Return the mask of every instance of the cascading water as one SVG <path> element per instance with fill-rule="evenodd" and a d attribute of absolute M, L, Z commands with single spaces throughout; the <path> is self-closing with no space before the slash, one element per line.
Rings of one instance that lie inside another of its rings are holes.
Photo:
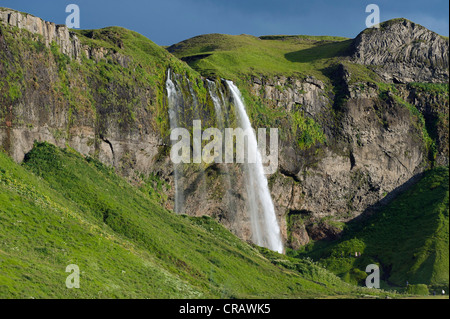
<path fill-rule="evenodd" d="M 182 94 L 176 86 L 172 80 L 171 71 L 169 68 L 168 72 L 166 84 L 166 88 L 168 95 L 168 108 L 170 129 L 172 130 L 178 127 L 179 120 L 179 116 L 178 107 L 180 105 L 182 98 Z M 175 206 L 174 211 L 179 214 L 184 213 L 184 188 L 182 184 L 181 177 L 181 170 L 179 164 L 174 164 L 174 175 L 175 197 Z"/>
<path fill-rule="evenodd" d="M 212 98 L 215 109 L 217 122 L 220 130 L 223 130 L 225 125 L 225 121 L 223 113 L 223 104 L 224 106 L 223 100 L 221 101 L 216 92 L 216 83 L 207 79 L 208 87 L 211 98 Z"/>
<path fill-rule="evenodd" d="M 240 126 L 244 131 L 249 130 L 248 141 L 249 151 L 254 152 L 256 159 L 256 163 L 248 163 L 244 164 L 247 198 L 253 238 L 254 243 L 278 252 L 283 254 L 283 246 L 280 231 L 275 212 L 263 166 L 261 153 L 258 151 L 256 136 L 251 126 L 239 89 L 230 81 L 226 81 L 234 103 L 236 116 Z M 172 78 L 172 72 L 168 70 L 166 85 L 168 96 L 170 130 L 176 129 L 181 124 L 180 111 L 184 104 L 184 98 L 178 81 Z M 216 122 L 219 129 L 223 132 L 228 121 L 228 113 L 223 92 L 217 87 L 215 82 L 207 81 L 210 95 L 214 105 L 216 116 Z M 185 197 L 181 164 L 174 164 L 175 202 L 175 212 L 180 214 L 185 212 Z M 194 106 L 194 116 L 199 117 L 198 108 L 198 102 L 189 80 L 188 82 L 189 88 Z M 229 169 L 225 164 L 222 169 L 225 171 L 225 185 L 231 192 L 232 186 Z M 227 200 L 228 204 L 224 203 L 231 211 L 235 210 L 232 198 L 228 193 Z M 204 192 L 206 195 L 206 188 Z"/>
<path fill-rule="evenodd" d="M 239 89 L 230 81 L 226 81 L 231 93 L 237 111 L 237 115 L 240 125 L 243 130 L 248 130 L 251 132 L 248 136 L 248 141 L 249 151 L 256 152 L 256 164 L 249 163 L 245 164 L 247 183 L 246 187 L 247 191 L 249 209 L 253 235 L 253 240 L 257 245 L 265 247 L 283 254 L 283 246 L 280 229 L 276 217 L 274 205 L 270 193 L 267 179 L 264 173 L 262 158 L 257 146 L 257 140 L 250 121 L 245 109 L 245 106 Z"/>

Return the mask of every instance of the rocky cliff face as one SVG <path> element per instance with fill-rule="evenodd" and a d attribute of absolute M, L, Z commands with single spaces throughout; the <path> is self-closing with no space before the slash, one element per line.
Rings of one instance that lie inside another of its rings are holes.
<path fill-rule="evenodd" d="M 245 85 L 250 96 L 248 102 L 260 103 L 265 109 L 287 115 L 284 119 L 277 115 L 264 123 L 281 129 L 279 171 L 268 178 L 284 240 L 293 248 L 298 248 L 312 240 L 339 237 L 343 223 L 370 211 L 371 207 L 394 196 L 397 190 L 432 165 L 448 165 L 448 91 L 429 83 L 448 81 L 448 41 L 418 25 L 403 20 L 386 24 L 379 30 L 366 30 L 354 40 L 347 57 L 328 70 L 331 84 L 312 77 L 262 77 L 255 74 Z M 61 147 L 69 146 L 83 154 L 98 158 L 139 184 L 150 173 L 172 185 L 163 204 L 172 210 L 174 197 L 174 170 L 169 158 L 167 101 L 165 97 L 165 77 L 169 68 L 180 75 L 178 80 L 183 92 L 183 122 L 188 126 L 196 116 L 209 126 L 214 124 L 214 109 L 205 79 L 186 69 L 185 65 L 161 49 L 145 43 L 144 60 L 124 49 L 122 30 L 111 29 L 77 35 L 63 26 L 58 26 L 35 17 L 9 10 L 0 10 L 0 139 L 2 147 L 19 163 L 36 141 L 48 141 Z M 182 182 L 185 186 L 186 212 L 191 215 L 211 215 L 243 239 L 250 239 L 249 219 L 247 215 L 245 184 L 240 166 L 213 165 L 205 167 L 199 166 L 186 168 Z M 302 124 L 313 128 L 314 138 L 302 136 Z M 219 80 L 215 80 L 229 101 L 227 89 Z M 369 80 L 360 73 L 371 73 L 376 80 Z M 254 113 L 252 119 L 257 126 L 260 114 Z M 150 59 L 155 59 L 152 67 L 143 65 Z M 285 119 L 295 118 L 297 126 Z"/>
<path fill-rule="evenodd" d="M 100 47 L 92 47 L 88 45 L 83 45 L 77 35 L 68 29 L 66 25 L 58 25 L 52 22 L 49 22 L 29 14 L 23 13 L 13 10 L 0 8 L 0 22 L 5 26 L 11 27 L 27 31 L 34 35 L 38 35 L 43 43 L 49 48 L 53 41 L 59 47 L 62 54 L 66 55 L 75 60 L 80 61 L 83 53 L 88 59 L 92 59 L 98 62 L 99 60 L 104 59 L 109 55 L 113 55 L 115 59 L 122 65 L 126 65 L 128 61 L 126 57 L 108 51 L 108 49 Z"/>
<path fill-rule="evenodd" d="M 337 112 L 332 109 L 333 100 L 324 89 L 324 84 L 310 79 L 303 81 L 282 78 L 264 82 L 258 80 L 253 82 L 253 94 L 262 96 L 274 106 L 291 111 L 297 107 L 322 124 L 327 134 L 327 144 L 305 151 L 299 150 L 294 143 L 284 143 L 281 150 L 280 173 L 272 177 L 272 194 L 282 218 L 290 224 L 285 234 L 294 249 L 304 245 L 311 239 L 336 238 L 340 232 L 340 222 L 347 222 L 364 212 L 401 186 L 429 167 L 428 151 L 422 136 L 422 130 L 416 126 L 417 121 L 406 107 L 402 106 L 392 97 L 380 99 L 378 86 L 371 84 L 348 85 L 348 73 L 338 72 L 347 87 L 348 97 Z M 442 162 L 448 161 L 448 152 L 443 150 Z M 419 108 L 426 107 L 416 100 L 416 104 Z M 288 87 L 283 93 L 277 87 Z M 332 116 L 337 116 L 336 121 L 329 121 Z"/>
<path fill-rule="evenodd" d="M 353 42 L 353 48 L 352 59 L 356 63 L 373 66 L 373 70 L 381 76 L 385 81 L 397 83 L 420 82 L 447 82 L 449 74 L 448 72 L 449 64 L 449 41 L 441 36 L 419 25 L 405 19 L 396 19 L 381 24 L 380 28 L 368 29 L 359 34 Z"/>
<path fill-rule="evenodd" d="M 57 25 L 51 22 L 45 21 L 37 17 L 28 14 L 6 9 L 0 9 L 0 21 L 3 25 L 13 27 L 20 29 L 26 30 L 33 34 L 41 35 L 46 46 L 50 46 L 51 42 L 55 41 L 61 49 L 61 52 L 73 58 L 79 58 L 81 51 L 81 44 L 77 36 L 64 25 Z"/>

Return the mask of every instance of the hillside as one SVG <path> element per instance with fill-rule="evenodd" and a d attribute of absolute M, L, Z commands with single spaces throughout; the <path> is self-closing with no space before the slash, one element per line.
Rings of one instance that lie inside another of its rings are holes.
<path fill-rule="evenodd" d="M 0 12 L 0 99 L 1 110 L 2 144 L 16 161 L 22 161 L 24 155 L 32 148 L 33 140 L 47 140 L 51 138 L 53 143 L 62 146 L 68 141 L 77 149 L 84 153 L 97 154 L 106 164 L 128 167 L 121 160 L 130 149 L 143 149 L 142 153 L 155 155 L 159 137 L 168 135 L 168 125 L 165 85 L 168 67 L 175 72 L 187 75 L 194 83 L 202 81 L 199 74 L 150 40 L 135 32 L 118 27 L 111 27 L 98 30 L 69 30 L 66 26 L 54 24 L 28 14 L 2 8 Z M 138 152 L 133 151 L 132 160 L 138 161 L 139 171 L 145 171 L 146 163 L 141 163 Z M 4 134 L 8 127 L 24 130 L 18 134 Z M 117 141 L 122 141 L 121 147 L 110 149 Z M 196 94 L 205 96 L 205 92 L 194 87 Z M 49 123 L 50 129 L 43 128 L 43 123 Z M 35 108 L 33 112 L 28 112 L 29 107 Z M 131 173 L 125 168 L 123 174 Z"/>
<path fill-rule="evenodd" d="M 257 37 L 246 35 L 235 35 L 211 34 L 196 37 L 171 46 L 167 50 L 187 63 L 194 69 L 206 76 L 215 76 L 235 80 L 241 80 L 243 76 L 273 76 L 282 74 L 287 77 L 295 75 L 299 76 L 312 75 L 322 80 L 324 76 L 325 69 L 331 65 L 339 56 L 344 54 L 349 47 L 351 40 L 337 37 L 291 36 L 269 36 Z"/>
<path fill-rule="evenodd" d="M 210 34 L 195 37 L 170 46 L 166 49 L 187 63 L 203 75 L 212 77 L 216 76 L 236 80 L 241 80 L 246 77 L 272 78 L 276 76 L 293 77 L 300 77 L 312 76 L 330 85 L 330 68 L 337 64 L 345 62 L 357 77 L 353 80 L 403 83 L 414 82 L 445 82 L 448 77 L 448 39 L 406 19 L 399 18 L 380 23 L 380 29 L 365 29 L 354 39 L 326 36 L 309 36 L 305 35 L 291 36 L 262 36 Z"/>
<path fill-rule="evenodd" d="M 21 12 L 0 8 L 0 149 L 4 150 L 0 156 L 0 245 L 0 295 L 15 297 L 82 297 L 291 298 L 308 297 L 357 297 L 366 291 L 344 282 L 363 283 L 364 262 L 381 263 L 385 284 L 402 286 L 406 280 L 435 287 L 448 285 L 448 206 L 449 124 L 448 39 L 403 18 L 382 23 L 380 30 L 363 30 L 355 39 L 321 36 L 297 36 L 201 35 L 164 49 L 136 32 L 115 26 L 96 30 L 72 30 Z M 203 163 L 177 166 L 171 161 L 169 133 L 175 126 L 193 130 L 193 120 L 202 120 L 202 128 L 219 127 L 237 128 L 244 112 L 254 128 L 277 128 L 279 136 L 277 172 L 267 176 L 267 198 L 273 202 L 273 212 L 280 229 L 280 240 L 291 256 L 282 256 L 254 246 L 254 231 L 249 211 L 257 206 L 250 191 L 254 185 L 245 166 Z M 81 267 L 90 286 L 76 293 L 65 289 L 65 265 L 75 262 Z M 338 257 L 357 249 L 364 254 L 360 259 Z M 227 80 L 233 80 L 237 88 L 233 92 Z M 242 113 L 235 112 L 238 103 Z M 312 257 L 316 263 L 302 257 Z"/>
<path fill-rule="evenodd" d="M 0 152 L 0 298 L 233 298 L 307 298 L 341 294 L 357 296 L 364 291 L 351 287 L 323 269 L 307 261 L 296 261 L 292 270 L 283 267 L 283 259 L 289 265 L 288 257 L 276 255 L 272 264 L 259 250 L 238 239 L 222 226 L 207 217 L 197 218 L 176 215 L 160 207 L 149 195 L 150 186 L 135 188 L 108 168 L 91 158 L 85 158 L 70 149 L 63 150 L 49 144 L 36 144 L 21 166 Z M 70 264 L 77 264 L 81 271 L 80 285 L 83 289 L 68 290 L 65 286 L 66 266 Z"/>

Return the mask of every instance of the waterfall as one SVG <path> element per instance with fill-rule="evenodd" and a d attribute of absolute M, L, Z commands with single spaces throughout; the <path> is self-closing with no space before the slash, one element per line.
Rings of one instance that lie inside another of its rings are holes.
<path fill-rule="evenodd" d="M 179 112 L 178 108 L 183 99 L 181 91 L 178 89 L 172 80 L 171 75 L 171 71 L 169 68 L 168 72 L 166 84 L 166 88 L 168 96 L 168 108 L 170 129 L 172 130 L 178 127 L 179 123 Z M 174 164 L 174 175 L 175 197 L 175 207 L 174 211 L 179 214 L 184 213 L 184 188 L 182 184 L 181 177 L 181 171 L 180 164 Z M 172 144 L 176 143 L 172 140 Z"/>
<path fill-rule="evenodd" d="M 224 110 L 225 104 L 222 96 L 222 99 L 220 99 L 216 92 L 217 88 L 216 87 L 216 83 L 207 79 L 207 82 L 210 96 L 211 96 L 214 106 L 216 114 L 216 120 L 220 130 L 223 130 L 225 127 Z"/>
<path fill-rule="evenodd" d="M 248 138 L 249 150 L 256 152 L 256 164 L 248 163 L 244 165 L 247 179 L 246 187 L 247 191 L 250 217 L 253 235 L 253 240 L 257 245 L 265 247 L 283 254 L 283 244 L 281 238 L 281 234 L 277 219 L 273 202 L 270 193 L 267 179 L 264 173 L 261 154 L 258 149 L 256 136 L 251 125 L 249 118 L 246 112 L 244 103 L 239 89 L 230 81 L 226 81 L 231 93 L 234 104 L 237 111 L 237 115 L 240 125 L 243 130 L 249 130 L 251 133 Z"/>
<path fill-rule="evenodd" d="M 244 131 L 249 131 L 248 140 L 249 151 L 256 156 L 256 163 L 247 163 L 243 164 L 245 185 L 247 196 L 247 205 L 250 219 L 253 243 L 283 254 L 283 246 L 280 229 L 276 217 L 275 210 L 264 171 L 261 154 L 258 149 L 256 136 L 251 126 L 239 89 L 230 81 L 226 81 L 227 86 L 230 91 L 238 124 Z M 185 98 L 179 81 L 172 77 L 171 70 L 168 70 L 166 85 L 168 97 L 168 108 L 170 127 L 171 131 L 183 124 L 180 115 L 184 114 Z M 217 127 L 224 133 L 229 119 L 229 112 L 223 91 L 214 82 L 207 80 L 209 93 L 214 105 Z M 174 164 L 175 212 L 179 214 L 183 213 L 186 209 L 185 186 L 191 187 L 193 185 L 184 185 L 182 164 Z M 231 213 L 237 209 L 231 194 L 233 186 L 229 167 L 224 164 L 220 169 L 224 171 L 224 184 L 229 191 L 223 203 Z M 192 98 L 193 108 L 192 118 L 200 118 L 198 101 L 189 79 L 188 86 Z M 207 191 L 203 169 L 200 165 L 201 182 L 202 186 L 199 190 L 205 195 Z M 172 141 L 173 145 L 177 141 Z"/>

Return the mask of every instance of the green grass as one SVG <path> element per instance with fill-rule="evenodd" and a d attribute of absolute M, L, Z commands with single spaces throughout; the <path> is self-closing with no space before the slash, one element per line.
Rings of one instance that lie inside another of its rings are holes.
<path fill-rule="evenodd" d="M 440 96 L 448 97 L 449 93 L 449 84 L 447 83 L 424 83 L 412 82 L 414 83 L 409 83 L 409 86 L 419 91 L 430 93 Z"/>
<path fill-rule="evenodd" d="M 272 76 L 277 75 L 290 76 L 295 75 L 300 76 L 313 75 L 320 79 L 326 79 L 323 73 L 323 69 L 332 64 L 335 57 L 342 55 L 348 48 L 351 41 L 345 38 L 331 37 L 297 36 L 267 36 L 259 38 L 247 35 L 234 35 L 210 34 L 200 36 L 187 40 L 168 48 L 172 52 L 178 57 L 187 61 L 191 67 L 204 75 L 212 75 L 238 81 L 244 77 L 252 75 L 261 76 Z"/>
<path fill-rule="evenodd" d="M 133 187 L 108 168 L 91 158 L 85 158 L 70 149 L 59 149 L 47 143 L 36 144 L 21 167 L 0 151 L 0 297 L 5 298 L 248 298 L 290 298 L 335 296 L 342 295 L 355 297 L 366 292 L 344 283 L 333 274 L 306 260 L 297 260 L 248 245 L 209 217 L 195 218 L 177 215 L 162 208 L 147 187 L 141 189 Z M 80 289 L 69 290 L 65 286 L 65 267 L 70 264 L 77 264 L 81 269 Z M 151 176 L 150 181 L 156 182 L 156 191 L 162 186 Z M 383 292 L 370 292 L 377 295 Z"/>
<path fill-rule="evenodd" d="M 427 172 L 423 178 L 409 190 L 402 194 L 387 206 L 363 223 L 352 223 L 348 224 L 341 240 L 334 242 L 316 242 L 307 247 L 299 255 L 304 257 L 309 256 L 347 281 L 355 283 L 362 283 L 363 279 L 359 275 L 364 271 L 366 266 L 373 263 L 381 265 L 382 278 L 384 282 L 396 286 L 404 287 L 407 280 L 411 284 L 424 284 L 435 287 L 442 286 L 448 286 L 449 278 L 449 172 L 448 168 L 440 167 Z M 362 252 L 362 258 L 353 258 L 355 252 Z"/>
<path fill-rule="evenodd" d="M 165 83 L 166 72 L 169 67 L 176 73 L 187 75 L 190 79 L 198 84 L 201 79 L 199 75 L 184 63 L 180 61 L 167 51 L 139 33 L 119 27 L 109 27 L 96 30 L 74 30 L 80 38 L 81 42 L 94 48 L 105 48 L 131 58 L 131 63 L 139 67 L 137 74 L 154 86 Z M 197 85 L 194 90 L 202 90 Z M 202 93 L 197 91 L 196 94 Z"/>

